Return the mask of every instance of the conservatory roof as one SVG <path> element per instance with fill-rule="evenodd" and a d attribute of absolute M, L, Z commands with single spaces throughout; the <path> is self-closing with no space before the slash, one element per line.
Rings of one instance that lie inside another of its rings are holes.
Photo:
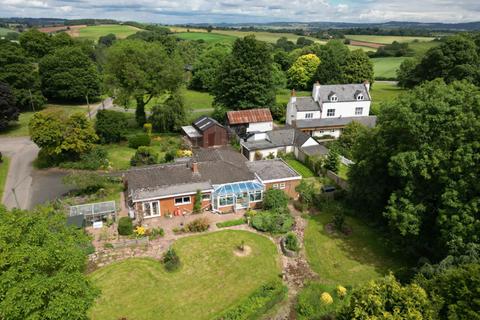
<path fill-rule="evenodd" d="M 240 182 L 228 184 L 221 185 L 216 187 L 214 187 L 214 195 L 220 196 L 225 195 L 236 194 L 246 192 L 250 192 L 263 190 L 264 186 L 260 183 L 256 181 L 250 181 L 246 182 Z"/>

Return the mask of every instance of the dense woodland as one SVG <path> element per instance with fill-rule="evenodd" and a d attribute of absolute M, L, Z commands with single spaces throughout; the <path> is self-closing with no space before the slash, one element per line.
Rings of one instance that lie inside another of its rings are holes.
<path fill-rule="evenodd" d="M 349 173 L 350 189 L 344 200 L 354 214 L 382 231 L 395 252 L 413 263 L 411 268 L 377 281 L 373 281 L 354 291 L 350 303 L 337 313 L 338 319 L 480 319 L 480 274 L 479 265 L 480 243 L 480 74 L 480 38 L 477 33 L 451 36 L 421 57 L 406 60 L 399 71 L 400 85 L 412 89 L 398 99 L 384 104 L 380 110 L 377 127 L 371 130 L 353 123 L 331 147 L 355 161 Z M 136 107 L 136 124 L 161 132 L 176 132 L 188 119 L 180 88 L 187 86 L 214 94 L 215 117 L 222 122 L 227 110 L 270 106 L 276 118 L 281 120 L 283 106 L 277 106 L 274 93 L 280 88 L 310 90 L 315 81 L 325 84 L 373 82 L 373 65 L 362 50 L 351 51 L 340 39 L 320 46 L 302 37 L 295 43 L 283 38 L 273 45 L 256 40 L 253 36 L 238 39 L 231 45 L 177 40 L 165 28 L 153 27 L 122 40 L 110 35 L 100 38 L 98 43 L 74 39 L 64 33 L 48 35 L 34 29 L 21 33 L 19 43 L 0 41 L 0 130 L 7 128 L 25 110 L 40 110 L 47 101 L 69 103 L 98 101 L 104 96 L 114 96 L 117 104 Z M 33 212 L 0 210 L 1 229 L 0 236 L 0 270 L 0 319 L 82 319 L 98 293 L 84 277 L 85 263 L 88 241 L 83 233 L 65 228 L 57 211 L 39 208 Z M 70 115 L 49 111 L 35 113 L 29 125 L 31 138 L 41 149 L 41 154 L 54 163 L 80 161 L 88 155 L 99 161 L 105 157 L 95 144 L 119 141 L 123 138 L 125 119 L 114 112 L 100 112 L 95 125 L 82 113 Z M 146 105 L 153 102 L 151 113 L 147 116 Z M 31 236 L 21 238 L 19 229 Z M 138 156 L 149 160 L 149 154 Z"/>

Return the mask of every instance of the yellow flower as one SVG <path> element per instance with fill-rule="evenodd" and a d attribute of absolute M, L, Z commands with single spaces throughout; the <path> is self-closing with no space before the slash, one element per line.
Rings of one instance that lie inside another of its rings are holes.
<path fill-rule="evenodd" d="M 340 285 L 339 284 L 336 288 L 336 292 L 339 297 L 341 298 L 345 297 L 347 293 L 347 289 L 344 287 Z"/>
<path fill-rule="evenodd" d="M 192 155 L 192 151 L 190 150 L 178 150 L 177 153 L 177 157 L 191 157 Z"/>
<path fill-rule="evenodd" d="M 141 226 L 137 226 L 134 231 L 135 232 L 137 236 L 141 236 L 145 235 L 146 231 L 146 229 L 145 228 Z"/>
<path fill-rule="evenodd" d="M 321 295 L 321 299 L 320 299 L 322 303 L 323 304 L 328 305 L 333 303 L 333 299 L 331 295 L 329 293 L 325 292 L 324 291 Z"/>

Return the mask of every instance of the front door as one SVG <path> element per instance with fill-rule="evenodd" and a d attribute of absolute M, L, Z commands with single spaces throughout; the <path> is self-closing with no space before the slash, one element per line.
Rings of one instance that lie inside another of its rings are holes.
<path fill-rule="evenodd" d="M 207 145 L 210 146 L 214 146 L 215 144 L 215 133 L 210 133 L 209 135 L 208 133 L 207 140 Z"/>

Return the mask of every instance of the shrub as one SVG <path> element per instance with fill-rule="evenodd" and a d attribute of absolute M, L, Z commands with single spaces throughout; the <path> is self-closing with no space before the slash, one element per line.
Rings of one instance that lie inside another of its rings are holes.
<path fill-rule="evenodd" d="M 175 158 L 176 152 L 172 151 L 170 151 L 165 154 L 165 162 L 173 162 Z"/>
<path fill-rule="evenodd" d="M 252 293 L 252 294 L 235 306 L 228 309 L 218 316 L 216 319 L 221 320 L 237 320 L 258 319 L 275 305 L 281 301 L 286 297 L 287 289 L 280 280 L 275 280 L 263 285 Z"/>
<path fill-rule="evenodd" d="M 167 271 L 173 271 L 177 270 L 180 266 L 180 259 L 176 252 L 173 248 L 170 247 L 166 252 L 163 257 L 163 262 L 164 266 Z"/>
<path fill-rule="evenodd" d="M 150 123 L 145 123 L 143 126 L 144 130 L 149 137 L 151 137 L 152 131 L 152 124 Z"/>
<path fill-rule="evenodd" d="M 296 187 L 296 191 L 299 193 L 300 199 L 307 207 L 311 207 L 313 203 L 315 195 L 315 189 L 313 185 L 313 184 L 307 182 L 303 180 L 302 180 L 300 184 Z"/>
<path fill-rule="evenodd" d="M 158 163 L 158 153 L 150 147 L 140 146 L 137 150 L 134 155 L 131 159 L 130 162 L 132 166 L 150 165 Z"/>
<path fill-rule="evenodd" d="M 151 228 L 146 231 L 146 233 L 149 237 L 150 240 L 154 240 L 164 236 L 165 233 L 163 228 Z"/>
<path fill-rule="evenodd" d="M 67 185 L 73 186 L 74 189 L 81 194 L 90 194 L 94 193 L 103 188 L 105 188 L 110 181 L 110 178 L 106 176 L 100 175 L 96 173 L 84 172 L 80 173 L 73 173 L 68 175 L 63 178 L 63 183 Z"/>
<path fill-rule="evenodd" d="M 140 226 L 136 226 L 134 230 L 134 232 L 137 238 L 138 237 L 144 237 L 146 234 L 146 229 L 144 227 Z"/>
<path fill-rule="evenodd" d="M 216 225 L 218 228 L 222 228 L 234 226 L 241 225 L 246 223 L 246 219 L 245 218 L 242 218 L 238 219 L 230 220 L 226 221 L 217 223 Z"/>
<path fill-rule="evenodd" d="M 205 218 L 200 218 L 196 219 L 186 225 L 185 230 L 187 232 L 203 232 L 208 230 L 210 226 L 209 220 Z"/>
<path fill-rule="evenodd" d="M 102 168 L 106 168 L 109 166 L 109 162 L 107 158 L 107 152 L 104 147 L 98 146 L 94 146 L 90 151 L 86 153 L 81 155 L 79 161 L 73 161 L 63 162 L 58 165 L 62 168 L 83 170 L 97 170 Z"/>
<path fill-rule="evenodd" d="M 336 289 L 337 296 L 343 299 L 347 294 L 347 289 L 344 287 L 340 285 L 338 285 Z"/>
<path fill-rule="evenodd" d="M 333 223 L 336 230 L 341 232 L 344 230 L 345 224 L 345 216 L 343 213 L 339 212 L 336 212 L 333 218 Z"/>
<path fill-rule="evenodd" d="M 123 236 L 131 235 L 133 232 L 133 227 L 132 220 L 128 217 L 122 217 L 119 219 L 118 226 L 118 231 L 119 235 L 125 235 Z"/>
<path fill-rule="evenodd" d="M 193 213 L 195 213 L 196 214 L 201 212 L 202 206 L 201 208 L 202 202 L 202 195 L 201 190 L 197 190 L 195 195 L 193 207 Z"/>
<path fill-rule="evenodd" d="M 151 142 L 151 138 L 146 134 L 137 134 L 135 135 L 130 137 L 128 140 L 129 147 L 132 148 L 136 149 L 142 146 L 150 146 Z"/>
<path fill-rule="evenodd" d="M 100 139 L 101 143 L 109 143 L 116 142 L 120 141 L 125 138 L 127 128 L 128 124 L 125 114 L 123 113 L 110 110 L 99 110 L 96 116 L 95 130 Z"/>
<path fill-rule="evenodd" d="M 296 309 L 299 319 L 335 319 L 333 316 L 347 304 L 348 304 L 350 296 L 350 292 L 345 291 L 345 295 L 341 298 L 337 293 L 336 286 L 317 283 L 308 283 L 299 293 L 297 297 L 297 302 Z M 333 302 L 330 304 L 324 304 L 319 302 L 319 299 L 323 293 L 329 294 Z"/>
<path fill-rule="evenodd" d="M 252 225 L 255 229 L 266 232 L 275 233 L 284 233 L 290 231 L 294 223 L 294 219 L 288 212 L 268 211 L 261 211 L 256 214 L 252 219 Z"/>
<path fill-rule="evenodd" d="M 294 232 L 289 232 L 285 238 L 285 245 L 287 249 L 293 251 L 297 252 L 299 249 L 299 245 L 297 237 Z"/>
<path fill-rule="evenodd" d="M 327 292 L 323 292 L 321 295 L 320 299 L 322 304 L 327 305 L 329 305 L 333 303 L 333 299 L 331 295 Z"/>
<path fill-rule="evenodd" d="M 330 150 L 325 161 L 324 165 L 325 169 L 329 170 L 336 173 L 338 172 L 340 165 L 339 155 L 335 152 L 332 150 Z"/>
<path fill-rule="evenodd" d="M 277 189 L 270 189 L 265 192 L 263 202 L 263 207 L 268 210 L 284 209 L 287 208 L 288 202 L 288 197 L 285 193 L 284 191 Z"/>

